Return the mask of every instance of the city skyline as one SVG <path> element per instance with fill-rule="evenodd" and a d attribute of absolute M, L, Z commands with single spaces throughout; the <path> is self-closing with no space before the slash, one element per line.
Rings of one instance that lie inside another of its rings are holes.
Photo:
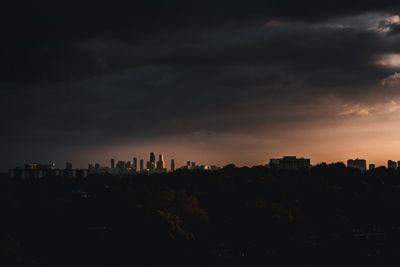
<path fill-rule="evenodd" d="M 206 0 L 196 1 L 174 0 L 131 1 L 41 0 L 37 1 L 7 1 L 2 5 L 0 55 L 0 189 L 2 221 L 0 248 L 0 266 L 214 266 L 397 266 L 400 245 L 400 0 L 346 0 L 323 1 L 305 0 Z"/>
<path fill-rule="evenodd" d="M 94 156 L 95 159 L 91 160 L 79 157 L 79 160 L 67 159 L 63 159 L 63 158 L 55 160 L 48 157 L 44 157 L 40 159 L 26 159 L 9 166 L 4 165 L 0 171 L 6 173 L 10 168 L 14 168 L 16 166 L 23 167 L 27 162 L 36 163 L 41 163 L 46 164 L 52 162 L 56 163 L 57 166 L 64 166 L 68 162 L 73 163 L 74 167 L 81 169 L 87 168 L 89 164 L 95 165 L 96 162 L 102 166 L 110 166 L 110 158 L 98 157 Z M 265 156 L 257 161 L 251 162 L 245 159 L 233 161 L 217 160 L 214 161 L 205 159 L 205 160 L 188 156 L 185 158 L 190 158 L 190 161 L 198 162 L 209 166 L 213 165 L 222 166 L 229 164 L 234 164 L 239 167 L 246 166 L 255 166 L 268 164 L 270 159 L 283 156 L 284 155 L 305 155 L 303 154 L 284 154 L 273 154 L 273 156 Z M 341 162 L 346 163 L 348 159 L 357 159 L 355 158 L 365 159 L 368 167 L 369 164 L 373 164 L 377 167 L 382 166 L 387 166 L 387 160 L 393 160 L 396 162 L 400 157 L 384 157 L 374 161 L 369 159 L 369 158 L 348 153 L 352 156 L 345 158 L 333 157 L 332 160 L 317 160 L 309 156 L 305 156 L 311 159 L 311 165 L 315 165 L 324 162 L 328 164 L 332 163 Z M 129 154 L 119 154 L 120 156 L 113 157 L 116 165 L 120 160 L 125 161 L 129 160 L 133 161 L 133 158 L 137 158 L 137 165 L 139 170 L 140 160 L 144 159 L 144 169 L 149 157 L 146 153 L 142 153 L 137 156 Z M 175 168 L 180 168 L 181 166 L 185 166 L 188 159 L 183 158 L 169 157 L 166 151 L 165 153 L 163 153 L 166 165 L 169 169 L 171 159 L 175 159 Z M 159 153 L 155 152 L 157 158 Z"/>
<path fill-rule="evenodd" d="M 117 158 L 110 158 L 108 164 L 103 164 L 98 161 L 93 162 L 89 160 L 86 166 L 76 165 L 69 161 L 62 163 L 65 166 L 65 170 L 80 169 L 97 169 L 101 168 L 116 169 L 120 168 L 119 164 L 123 164 L 122 168 L 131 168 L 134 172 L 139 172 L 147 170 L 150 171 L 158 169 L 164 169 L 168 171 L 172 171 L 183 168 L 193 166 L 209 166 L 222 167 L 230 164 L 234 164 L 238 167 L 243 167 L 280 165 L 279 161 L 286 160 L 289 161 L 282 166 L 288 166 L 300 164 L 299 166 L 314 166 L 321 164 L 343 163 L 348 167 L 357 168 L 364 171 L 374 169 L 380 167 L 393 168 L 397 169 L 400 165 L 400 160 L 396 160 L 390 159 L 386 160 L 384 164 L 378 164 L 361 157 L 351 158 L 345 160 L 341 160 L 329 162 L 325 161 L 313 161 L 312 159 L 308 158 L 284 155 L 279 158 L 268 158 L 263 164 L 247 165 L 237 165 L 232 162 L 221 165 L 213 163 L 196 165 L 196 161 L 187 160 L 177 164 L 176 158 L 168 158 L 170 164 L 167 164 L 167 160 L 165 154 L 158 154 L 154 152 L 149 152 L 147 159 L 134 156 L 129 159 Z M 55 166 L 61 166 L 51 160 L 49 161 L 29 161 L 19 165 L 7 169 L 7 171 L 14 168 L 21 168 L 30 164 L 49 164 Z M 301 162 L 293 163 L 292 160 L 302 161 Z"/>
<path fill-rule="evenodd" d="M 304 155 L 316 162 L 333 162 L 359 157 L 383 166 L 388 158 L 399 158 L 400 104 L 400 21 L 399 4 L 395 1 L 364 2 L 333 1 L 329 4 L 306 1 L 287 2 L 273 1 L 239 2 L 231 1 L 215 3 L 211 1 L 194 2 L 112 3 L 99 2 L 94 5 L 83 3 L 42 1 L 23 8 L 19 5 L 10 5 L 2 18 L 7 28 L 0 46 L 4 52 L 0 66 L 1 106 L 0 171 L 23 162 L 55 160 L 58 164 L 73 159 L 78 166 L 85 166 L 88 158 L 105 164 L 110 155 L 116 158 L 128 158 L 133 150 L 140 156 L 150 148 L 165 154 L 169 151 L 177 161 L 184 161 L 187 154 L 196 162 L 220 164 L 257 165 L 279 155 Z"/>

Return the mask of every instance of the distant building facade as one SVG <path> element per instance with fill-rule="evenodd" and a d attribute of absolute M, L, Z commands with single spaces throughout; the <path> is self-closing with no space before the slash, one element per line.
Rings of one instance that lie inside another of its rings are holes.
<path fill-rule="evenodd" d="M 284 157 L 280 159 L 278 158 L 270 159 L 270 167 L 275 167 L 281 169 L 285 169 L 294 170 L 298 169 L 309 168 L 311 167 L 310 160 L 311 159 L 303 158 L 296 158 L 296 156 L 284 156 Z"/>
<path fill-rule="evenodd" d="M 164 157 L 161 153 L 159 156 L 159 161 L 157 163 L 157 169 L 161 170 L 165 168 L 165 164 Z"/>
<path fill-rule="evenodd" d="M 111 159 L 111 164 L 110 165 L 111 169 L 114 169 L 115 167 L 115 159 Z"/>
<path fill-rule="evenodd" d="M 135 156 L 133 159 L 133 169 L 136 173 L 137 169 L 137 159 Z"/>
<path fill-rule="evenodd" d="M 8 173 L 10 178 L 27 179 L 39 179 L 44 177 L 61 176 L 67 176 L 80 177 L 85 178 L 88 174 L 88 169 L 72 169 L 72 165 L 67 164 L 65 169 L 57 169 L 55 163 L 47 164 L 31 163 L 26 165 L 25 164 L 25 168 L 18 168 L 10 169 Z"/>
<path fill-rule="evenodd" d="M 142 159 L 140 159 L 140 172 L 143 172 L 144 170 L 144 160 Z"/>
<path fill-rule="evenodd" d="M 362 171 L 366 171 L 366 161 L 365 159 L 361 159 L 355 158 L 357 159 L 348 159 L 347 163 L 347 167 L 354 168 L 358 169 Z"/>
<path fill-rule="evenodd" d="M 64 169 L 68 170 L 72 170 L 72 163 L 70 162 L 66 162 L 66 168 Z"/>
<path fill-rule="evenodd" d="M 154 152 L 151 152 L 150 155 L 150 159 L 149 164 L 147 168 L 148 169 L 151 171 L 155 169 L 156 167 L 156 163 L 155 156 Z"/>

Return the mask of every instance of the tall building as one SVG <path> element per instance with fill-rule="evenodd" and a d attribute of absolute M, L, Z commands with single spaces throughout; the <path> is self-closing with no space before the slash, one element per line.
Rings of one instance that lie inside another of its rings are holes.
<path fill-rule="evenodd" d="M 144 168 L 144 165 L 143 167 L 144 163 L 144 160 L 142 159 L 140 159 L 140 172 L 143 172 Z"/>
<path fill-rule="evenodd" d="M 111 168 L 114 169 L 115 167 L 115 160 L 113 159 L 111 159 Z"/>
<path fill-rule="evenodd" d="M 389 160 L 388 161 L 388 169 L 396 169 L 397 167 L 397 165 L 395 161 Z"/>
<path fill-rule="evenodd" d="M 70 162 L 66 162 L 66 170 L 72 170 L 72 163 Z"/>
<path fill-rule="evenodd" d="M 175 171 L 175 163 L 174 159 L 171 159 L 171 166 L 170 167 L 171 171 Z"/>
<path fill-rule="evenodd" d="M 160 170 L 165 168 L 165 164 L 163 155 L 161 153 L 159 156 L 159 161 L 157 163 L 157 169 L 158 169 Z"/>
<path fill-rule="evenodd" d="M 355 158 L 357 159 L 349 159 L 347 162 L 347 167 L 355 168 L 361 170 L 361 171 L 365 171 L 366 169 L 366 161 L 365 159 L 361 159 Z"/>
<path fill-rule="evenodd" d="M 149 164 L 148 169 L 153 170 L 155 169 L 156 165 L 155 159 L 155 155 L 154 152 L 151 152 L 150 155 L 150 160 Z"/>
<path fill-rule="evenodd" d="M 131 161 L 127 161 L 125 165 L 126 168 L 131 168 L 132 164 L 132 162 Z"/>
<path fill-rule="evenodd" d="M 196 163 L 195 162 L 191 162 L 191 169 L 195 169 L 196 167 Z"/>
<path fill-rule="evenodd" d="M 133 169 L 136 173 L 137 169 L 137 159 L 135 156 L 133 159 Z"/>
<path fill-rule="evenodd" d="M 116 166 L 118 173 L 121 174 L 125 172 L 126 164 L 124 161 L 118 161 L 117 165 Z"/>
<path fill-rule="evenodd" d="M 191 162 L 189 161 L 188 160 L 186 165 L 188 169 L 189 167 L 190 169 L 190 166 Z"/>

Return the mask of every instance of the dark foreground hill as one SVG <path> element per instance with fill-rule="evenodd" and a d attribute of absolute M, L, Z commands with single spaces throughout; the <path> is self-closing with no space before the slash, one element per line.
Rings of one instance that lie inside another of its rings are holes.
<path fill-rule="evenodd" d="M 397 171 L 381 168 L 364 173 L 340 164 L 315 166 L 310 170 L 289 171 L 268 169 L 262 166 L 250 168 L 239 168 L 229 167 L 215 172 L 199 171 L 178 171 L 166 174 L 126 176 L 90 176 L 85 179 L 50 177 L 39 180 L 18 180 L 0 179 L 0 266 L 274 266 L 398 266 L 398 256 L 400 252 L 400 176 Z"/>

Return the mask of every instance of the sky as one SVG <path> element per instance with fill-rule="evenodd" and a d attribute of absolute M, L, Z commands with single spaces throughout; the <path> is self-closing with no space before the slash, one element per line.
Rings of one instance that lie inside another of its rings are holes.
<path fill-rule="evenodd" d="M 311 158 L 311 163 L 345 161 L 350 158 L 365 158 L 369 164 L 386 165 L 388 159 L 400 161 L 400 4 L 396 1 L 169 1 L 124 2 L 120 1 L 61 1 L 21 1 L 5 6 L 0 12 L 1 37 L 0 46 L 0 171 L 31 162 L 54 162 L 62 168 L 67 160 L 81 168 L 94 163 L 109 165 L 110 158 L 127 161 L 135 157 L 148 159 L 150 152 L 163 153 L 167 161 L 174 157 L 178 167 L 188 160 L 203 164 L 250 166 L 268 163 L 270 158 L 292 155 Z"/>

